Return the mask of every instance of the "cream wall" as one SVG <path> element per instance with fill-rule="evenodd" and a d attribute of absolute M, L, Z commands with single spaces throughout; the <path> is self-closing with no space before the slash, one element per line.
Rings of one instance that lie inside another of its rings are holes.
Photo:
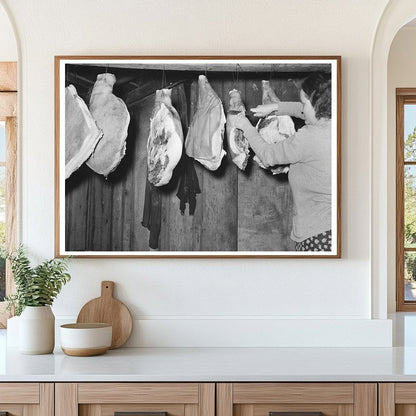
<path fill-rule="evenodd" d="M 388 207 L 389 219 L 388 224 L 389 244 L 388 248 L 389 252 L 388 275 L 388 308 L 389 312 L 394 312 L 396 307 L 395 300 L 395 269 L 396 265 L 395 258 L 395 234 L 396 230 L 395 225 L 395 196 L 396 188 L 395 184 L 396 142 L 396 122 L 395 118 L 396 110 L 396 99 L 395 94 L 396 88 L 416 87 L 416 26 L 409 26 L 401 29 L 397 34 L 394 39 L 390 49 L 388 65 L 388 161 L 387 165 L 389 182 L 388 180 Z"/>
<path fill-rule="evenodd" d="M 162 3 L 149 0 L 125 0 L 117 2 L 109 0 L 0 0 L 9 8 L 21 40 L 21 198 L 22 204 L 21 239 L 37 256 L 53 257 L 54 217 L 54 118 L 53 55 L 102 54 L 117 55 L 174 54 L 342 55 L 342 108 L 342 260 L 306 260 L 282 259 L 260 260 L 211 260 L 74 259 L 71 263 L 72 280 L 55 303 L 54 310 L 60 320 L 73 320 L 83 303 L 99 294 L 99 283 L 106 278 L 117 282 L 117 294 L 129 307 L 136 319 L 135 335 L 129 345 L 389 345 L 391 341 L 390 324 L 386 319 L 386 298 L 378 298 L 377 320 L 372 320 L 371 231 L 370 60 L 374 32 L 388 0 L 299 0 L 295 2 L 280 0 L 214 0 L 208 1 L 166 0 Z"/>
<path fill-rule="evenodd" d="M 5 10 L 0 6 L 0 61 L 17 61 L 18 55 L 16 41 L 11 22 Z"/>

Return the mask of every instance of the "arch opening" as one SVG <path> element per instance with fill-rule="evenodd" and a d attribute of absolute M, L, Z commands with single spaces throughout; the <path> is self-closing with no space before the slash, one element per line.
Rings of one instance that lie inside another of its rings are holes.
<path fill-rule="evenodd" d="M 372 220 L 371 252 L 372 296 L 372 318 L 377 319 L 386 319 L 388 312 L 393 312 L 393 304 L 395 309 L 395 209 L 395 151 L 392 152 L 392 145 L 395 150 L 395 134 L 391 135 L 391 117 L 395 117 L 395 106 L 391 107 L 392 95 L 388 69 L 390 49 L 400 29 L 416 18 L 416 5 L 413 0 L 399 0 L 389 3 L 380 19 L 374 39 L 371 57 L 371 133 L 371 154 L 372 190 L 371 202 Z"/>

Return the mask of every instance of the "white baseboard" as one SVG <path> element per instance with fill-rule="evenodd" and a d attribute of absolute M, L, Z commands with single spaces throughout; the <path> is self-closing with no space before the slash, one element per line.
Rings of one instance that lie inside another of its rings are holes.
<path fill-rule="evenodd" d="M 125 346 L 130 347 L 392 347 L 392 320 L 348 319 L 260 319 L 256 318 L 236 319 L 211 318 L 207 319 L 195 319 L 187 317 L 183 319 L 160 319 L 144 318 L 134 319 L 133 334 Z M 74 322 L 75 317 L 56 317 L 57 328 L 62 323 Z"/>

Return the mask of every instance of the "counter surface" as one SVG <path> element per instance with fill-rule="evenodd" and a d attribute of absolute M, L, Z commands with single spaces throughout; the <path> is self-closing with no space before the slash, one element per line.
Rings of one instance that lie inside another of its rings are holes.
<path fill-rule="evenodd" d="M 56 348 L 54 355 L 22 355 L 14 348 L 4 349 L 0 359 L 0 381 L 79 382 L 99 381 L 140 382 L 162 382 L 166 381 L 191 382 L 198 381 L 202 382 L 287 381 L 416 381 L 416 348 L 407 348 L 398 347 L 394 348 L 121 348 L 96 357 L 69 357 Z"/>

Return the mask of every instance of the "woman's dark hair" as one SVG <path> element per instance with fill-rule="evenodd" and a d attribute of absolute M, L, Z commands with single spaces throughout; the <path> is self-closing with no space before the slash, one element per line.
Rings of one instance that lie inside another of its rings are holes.
<path fill-rule="evenodd" d="M 321 73 L 313 73 L 306 78 L 302 83 L 302 88 L 305 93 L 311 102 L 316 114 L 316 119 L 325 118 L 331 118 L 331 81 L 330 77 L 325 75 Z"/>

